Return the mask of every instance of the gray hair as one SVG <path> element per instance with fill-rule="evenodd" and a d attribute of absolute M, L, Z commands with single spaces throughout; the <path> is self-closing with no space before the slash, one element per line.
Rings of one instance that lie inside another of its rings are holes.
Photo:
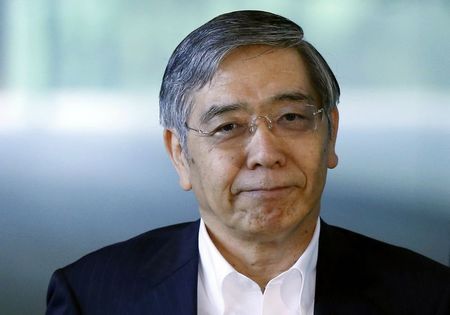
<path fill-rule="evenodd" d="M 326 110 L 328 121 L 330 112 L 339 102 L 340 91 L 338 83 L 332 71 L 320 53 L 309 43 L 303 39 L 303 29 L 293 22 L 281 16 L 268 12 L 247 10 L 227 13 L 216 17 L 192 32 L 178 45 L 170 58 L 164 74 L 160 92 L 160 122 L 164 128 L 175 130 L 184 149 L 186 142 L 187 132 L 185 125 L 189 117 L 192 106 L 192 99 L 193 93 L 211 81 L 224 57 L 238 47 L 257 44 L 283 48 L 296 48 L 306 64 L 313 87 L 319 95 L 322 107 Z"/>

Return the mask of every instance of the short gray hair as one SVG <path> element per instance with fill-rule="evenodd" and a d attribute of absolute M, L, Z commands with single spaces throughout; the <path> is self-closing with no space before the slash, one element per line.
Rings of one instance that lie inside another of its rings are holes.
<path fill-rule="evenodd" d="M 301 27 L 288 19 L 272 13 L 261 11 L 246 10 L 227 13 L 216 17 L 192 32 L 178 45 L 170 58 L 163 77 L 160 93 L 160 122 L 164 128 L 175 130 L 179 137 L 182 147 L 185 148 L 187 132 L 185 125 L 189 117 L 192 106 L 192 99 L 193 93 L 211 81 L 224 57 L 238 47 L 257 44 L 283 48 L 296 48 L 306 64 L 313 87 L 320 96 L 322 105 L 325 109 L 328 117 L 330 112 L 339 102 L 340 91 L 338 83 L 332 71 L 320 53 L 309 43 L 303 39 L 303 31 Z"/>

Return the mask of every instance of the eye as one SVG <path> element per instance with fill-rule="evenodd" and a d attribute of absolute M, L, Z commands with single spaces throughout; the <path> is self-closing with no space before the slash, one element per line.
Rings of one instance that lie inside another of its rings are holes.
<path fill-rule="evenodd" d="M 277 121 L 277 125 L 281 128 L 288 130 L 302 131 L 310 129 L 314 119 L 307 114 L 290 112 L 285 114 L 281 115 Z"/>
<path fill-rule="evenodd" d="M 248 120 L 240 115 L 233 113 L 233 115 L 221 115 L 216 117 L 210 121 L 203 129 L 211 132 L 208 132 L 209 136 L 213 136 L 217 139 L 225 140 L 234 138 L 239 136 L 245 133 L 248 128 Z"/>
<path fill-rule="evenodd" d="M 242 129 L 242 125 L 237 123 L 225 123 L 215 128 L 213 132 L 215 134 L 233 134 L 240 131 Z"/>
<path fill-rule="evenodd" d="M 287 113 L 280 117 L 280 120 L 283 121 L 283 120 L 288 122 L 292 122 L 298 120 L 302 120 L 306 118 L 302 115 L 295 113 Z"/>
<path fill-rule="evenodd" d="M 230 132 L 235 129 L 237 128 L 237 124 L 235 123 L 230 123 L 220 126 L 218 131 L 226 132 Z"/>

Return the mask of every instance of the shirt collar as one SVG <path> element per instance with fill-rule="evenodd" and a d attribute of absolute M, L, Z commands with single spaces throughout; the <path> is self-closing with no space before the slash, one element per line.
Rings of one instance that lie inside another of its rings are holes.
<path fill-rule="evenodd" d="M 208 233 L 203 220 L 201 219 L 199 233 L 200 277 L 201 281 L 209 300 L 218 303 L 218 307 L 223 309 L 222 288 L 224 280 L 227 276 L 233 273 L 239 273 L 225 260 L 212 241 Z M 285 275 L 296 271 L 300 273 L 301 285 L 297 288 L 301 289 L 298 293 L 303 308 L 310 308 L 314 300 L 316 267 L 318 254 L 318 248 L 320 229 L 320 219 L 318 218 L 312 239 L 303 253 L 295 263 L 287 270 L 270 281 L 281 278 Z"/>
<path fill-rule="evenodd" d="M 210 304 L 206 308 L 215 308 L 219 310 L 224 310 L 224 304 L 222 296 L 222 290 L 221 290 L 224 279 L 230 274 L 236 271 L 223 257 L 213 243 L 206 229 L 203 219 L 201 219 L 200 222 L 198 243 L 200 259 L 199 270 L 199 287 L 205 296 L 202 303 Z M 199 307 L 204 307 L 203 305 L 199 305 Z"/>

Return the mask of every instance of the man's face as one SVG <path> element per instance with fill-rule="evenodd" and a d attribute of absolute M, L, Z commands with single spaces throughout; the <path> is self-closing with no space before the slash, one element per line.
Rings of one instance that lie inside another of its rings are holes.
<path fill-rule="evenodd" d="M 338 118 L 337 109 L 330 115 L 334 125 L 330 137 L 326 117 L 318 121 L 317 130 L 298 137 L 281 137 L 274 135 L 261 118 L 256 122 L 257 128 L 254 134 L 245 136 L 245 140 L 228 144 L 210 137 L 200 136 L 193 131 L 189 132 L 187 140 L 188 154 L 183 153 L 175 133 L 166 130 L 165 137 L 166 145 L 179 174 L 181 186 L 187 190 L 192 188 L 198 200 L 201 215 L 211 233 L 247 239 L 274 239 L 290 235 L 303 227 L 313 228 L 320 210 L 320 199 L 326 179 L 327 168 L 336 167 L 337 159 L 334 149 Z M 226 108 L 227 115 L 251 117 L 271 114 L 274 108 L 281 108 L 300 101 L 295 97 L 303 95 L 320 108 L 319 97 L 312 87 L 303 60 L 294 48 L 278 49 L 262 45 L 254 45 L 237 48 L 223 60 L 211 83 L 194 93 L 192 110 L 187 125 L 201 130 L 204 118 L 217 119 L 206 114 L 213 106 L 215 115 L 221 115 L 221 108 Z"/>

